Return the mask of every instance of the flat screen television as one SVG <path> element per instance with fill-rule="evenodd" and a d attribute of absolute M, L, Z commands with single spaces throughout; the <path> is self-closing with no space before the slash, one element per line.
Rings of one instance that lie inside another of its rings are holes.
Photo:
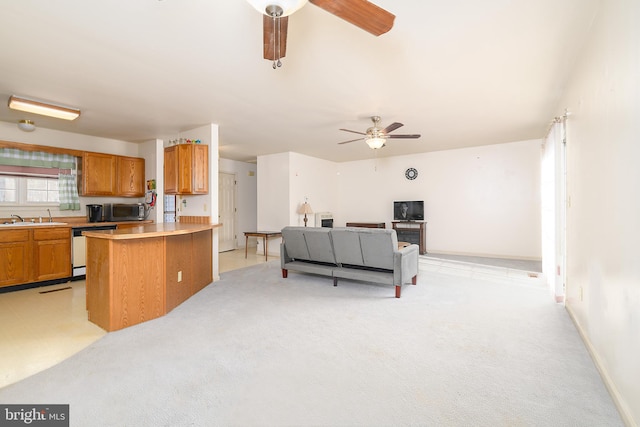
<path fill-rule="evenodd" d="M 394 201 L 394 221 L 424 221 L 424 201 Z"/>

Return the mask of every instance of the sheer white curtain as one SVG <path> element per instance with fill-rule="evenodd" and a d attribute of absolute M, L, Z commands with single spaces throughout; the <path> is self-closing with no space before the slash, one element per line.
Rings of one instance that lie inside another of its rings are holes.
<path fill-rule="evenodd" d="M 547 279 L 550 290 L 558 302 L 564 302 L 565 251 L 566 174 L 565 159 L 565 118 L 556 118 L 545 139 L 542 152 L 541 171 L 541 218 L 542 240 L 542 261 L 543 273 Z"/>

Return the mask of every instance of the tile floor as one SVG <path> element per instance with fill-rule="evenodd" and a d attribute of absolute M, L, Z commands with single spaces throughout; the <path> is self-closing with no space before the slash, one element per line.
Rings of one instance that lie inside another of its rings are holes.
<path fill-rule="evenodd" d="M 6 386 L 50 367 L 69 357 L 102 337 L 106 332 L 96 325 L 87 320 L 85 293 L 85 280 L 0 294 L 0 387 Z M 250 247 L 248 256 L 245 260 L 244 248 L 219 254 L 219 268 L 221 273 L 265 262 L 264 255 L 255 255 L 255 247 Z M 269 256 L 269 261 L 278 257 Z"/>
<path fill-rule="evenodd" d="M 106 332 L 87 320 L 85 300 L 85 281 L 76 281 L 56 285 L 0 294 L 0 387 L 6 386 L 50 367 L 69 357 L 102 337 Z M 453 260 L 422 256 L 420 260 L 420 269 L 454 275 L 505 280 L 530 284 L 543 279 L 529 276 L 527 271 L 496 265 L 484 265 L 473 262 L 466 262 L 462 259 Z M 255 247 L 249 247 L 249 255 L 245 258 L 244 248 L 219 254 L 219 269 L 221 273 L 265 262 L 264 256 L 255 254 Z M 269 256 L 269 261 L 278 257 Z"/>

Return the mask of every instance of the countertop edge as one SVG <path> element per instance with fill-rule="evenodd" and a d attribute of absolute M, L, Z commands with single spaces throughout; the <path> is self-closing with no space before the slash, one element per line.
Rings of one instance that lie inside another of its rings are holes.
<path fill-rule="evenodd" d="M 161 237 L 194 233 L 202 231 L 211 230 L 222 226 L 222 224 L 191 224 L 169 223 L 161 223 L 157 224 L 150 224 L 131 227 L 115 230 L 87 231 L 83 231 L 82 235 L 91 238 L 95 238 L 111 240 L 126 240 L 146 238 Z"/>

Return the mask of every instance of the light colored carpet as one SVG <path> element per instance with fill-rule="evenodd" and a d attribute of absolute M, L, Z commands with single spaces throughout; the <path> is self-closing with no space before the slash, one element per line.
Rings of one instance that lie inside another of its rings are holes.
<path fill-rule="evenodd" d="M 441 266 L 423 262 L 417 286 L 405 285 L 401 299 L 394 299 L 394 287 L 344 280 L 335 288 L 329 278 L 290 272 L 288 279 L 281 279 L 278 259 L 267 263 L 229 272 L 164 317 L 117 332 L 113 332 L 64 362 L 18 383 L 0 389 L 1 403 L 69 403 L 72 426 L 409 426 L 619 426 L 623 424 L 587 352 L 564 308 L 553 303 L 547 289 L 536 281 L 516 280 L 484 273 L 476 278 L 460 269 L 452 275 Z"/>

